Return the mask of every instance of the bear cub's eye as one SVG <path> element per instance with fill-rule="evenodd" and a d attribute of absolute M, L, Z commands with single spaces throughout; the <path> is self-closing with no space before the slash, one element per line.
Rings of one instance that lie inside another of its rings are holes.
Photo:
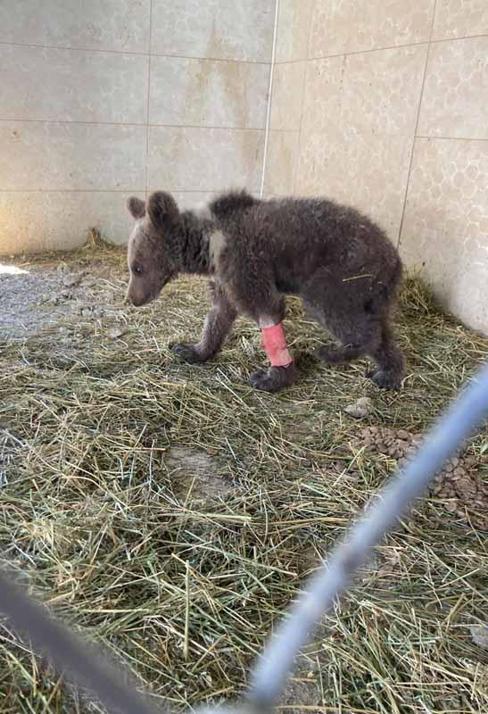
<path fill-rule="evenodd" d="M 132 266 L 132 272 L 136 273 L 137 274 L 142 274 L 143 272 L 143 267 L 137 264 Z"/>

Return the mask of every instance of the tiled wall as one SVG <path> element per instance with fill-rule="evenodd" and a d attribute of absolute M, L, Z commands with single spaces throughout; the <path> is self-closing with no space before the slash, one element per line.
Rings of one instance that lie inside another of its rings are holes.
<path fill-rule="evenodd" d="M 421 269 L 447 307 L 476 329 L 488 330 L 488 0 L 280 0 L 273 82 L 271 124 L 266 162 L 266 190 L 268 194 L 325 194 L 365 210 L 386 228 L 409 266 Z"/>
<path fill-rule="evenodd" d="M 129 225 L 124 202 L 130 192 L 142 196 L 156 187 L 174 191 L 183 205 L 192 205 L 230 185 L 245 185 L 256 192 L 260 188 L 275 7 L 274 0 L 86 0 L 0 0 L 0 254 L 52 248 L 70 248 L 83 241 L 90 226 L 99 227 L 111 240 L 126 241 Z"/>
<path fill-rule="evenodd" d="M 125 242 L 130 227 L 124 204 L 128 192 L 143 195 L 156 187 L 174 191 L 183 206 L 199 203 L 230 184 L 260 190 L 276 0 L 86 0 L 82 3 L 63 0 L 1 0 L 0 9 L 0 254 L 74 246 L 83 241 L 89 227 L 98 227 L 112 240 Z M 265 183 L 266 194 L 325 194 L 358 206 L 380 222 L 399 246 L 407 264 L 421 268 L 447 306 L 475 328 L 488 329 L 488 1 L 476 0 L 279 0 Z"/>

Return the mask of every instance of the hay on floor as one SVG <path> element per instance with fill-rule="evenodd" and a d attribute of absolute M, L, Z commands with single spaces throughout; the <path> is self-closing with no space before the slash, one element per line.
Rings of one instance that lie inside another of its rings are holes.
<path fill-rule="evenodd" d="M 69 256 L 49 256 L 22 263 L 26 273 L 4 277 L 0 353 L 0 557 L 16 569 L 20 579 L 61 618 L 111 650 L 157 695 L 178 709 L 213 698 L 230 698 L 242 689 L 250 665 L 271 629 L 306 577 L 370 497 L 416 444 L 416 439 L 488 353 L 488 342 L 443 315 L 417 280 L 407 281 L 397 328 L 408 359 L 408 375 L 401 393 L 382 393 L 364 378 L 365 361 L 340 369 L 315 363 L 306 356 L 324 338 L 319 326 L 304 319 L 297 302 L 291 300 L 287 329 L 303 373 L 296 386 L 277 396 L 253 392 L 245 378 L 262 360 L 257 332 L 250 322 L 240 321 L 221 356 L 205 367 L 180 364 L 167 348 L 171 339 L 198 336 L 208 303 L 203 281 L 182 279 L 167 287 L 159 301 L 143 310 L 124 306 L 125 258 L 121 251 L 97 245 Z M 283 711 L 405 714 L 416 712 L 473 714 L 488 710 L 488 650 L 475 632 L 488 621 L 487 481 L 488 435 L 484 430 L 446 471 L 399 531 L 377 550 L 376 559 L 334 615 L 326 619 L 322 635 L 301 659 L 300 667 L 282 702 Z M 0 627 L 0 712 L 98 712 L 96 705 L 77 697 L 4 626 Z M 366 418 L 355 420 L 344 409 L 361 397 L 371 398 Z M 7 329 L 5 306 L 19 305 L 12 331 Z"/>

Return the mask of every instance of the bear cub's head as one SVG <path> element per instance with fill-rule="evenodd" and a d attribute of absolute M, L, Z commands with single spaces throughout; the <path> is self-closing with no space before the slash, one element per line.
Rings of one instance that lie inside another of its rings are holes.
<path fill-rule="evenodd" d="M 128 198 L 127 207 L 135 222 L 128 244 L 128 264 L 130 275 L 127 297 L 134 306 L 140 306 L 148 303 L 158 297 L 164 285 L 178 273 L 177 261 L 173 244 L 178 230 L 180 214 L 176 203 L 170 194 L 163 192 L 154 192 L 146 202 L 136 197 Z"/>

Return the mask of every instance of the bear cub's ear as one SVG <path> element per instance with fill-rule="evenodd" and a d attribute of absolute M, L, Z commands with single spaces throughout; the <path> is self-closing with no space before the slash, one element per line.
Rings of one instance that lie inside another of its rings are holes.
<path fill-rule="evenodd" d="M 164 192 L 159 191 L 151 194 L 148 200 L 148 204 L 147 208 L 149 217 L 154 227 L 159 228 L 167 227 L 176 222 L 179 215 L 179 210 L 175 201 L 171 195 Z"/>
<path fill-rule="evenodd" d="M 134 219 L 139 219 L 144 217 L 145 213 L 145 202 L 142 200 L 132 195 L 127 201 L 127 207 L 130 213 Z"/>

